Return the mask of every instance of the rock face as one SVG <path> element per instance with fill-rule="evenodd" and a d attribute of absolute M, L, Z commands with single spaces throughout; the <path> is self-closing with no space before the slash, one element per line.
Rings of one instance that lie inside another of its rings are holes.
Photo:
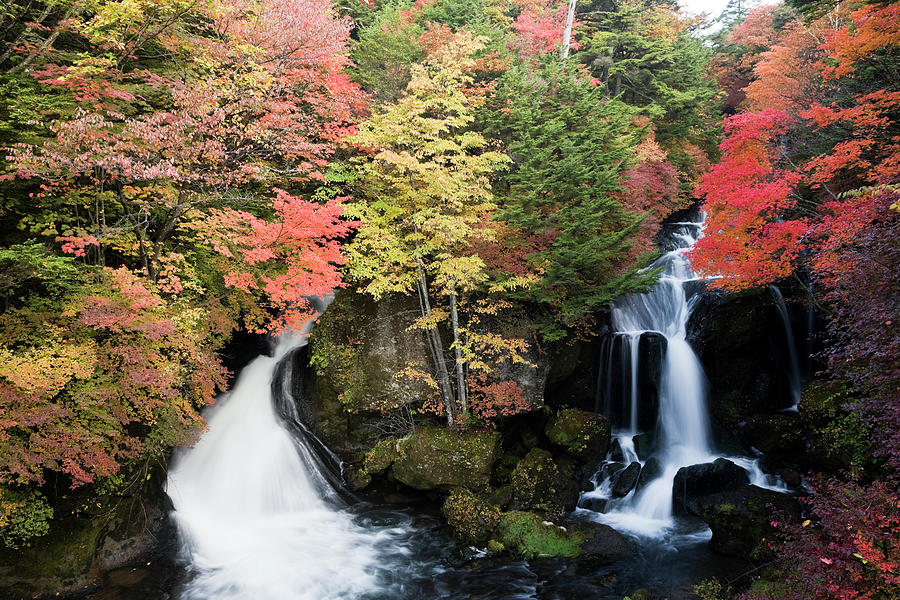
<path fill-rule="evenodd" d="M 711 463 L 707 463 L 683 467 L 677 471 L 673 484 L 673 510 L 677 513 L 683 514 L 688 512 L 699 515 L 697 504 L 701 498 L 719 493 L 735 491 L 750 484 L 749 477 L 745 470 L 725 458 L 720 458 Z"/>
<path fill-rule="evenodd" d="M 112 512 L 86 518 L 61 518 L 56 520 L 49 534 L 33 541 L 31 546 L 17 551 L 0 550 L 0 598 L 33 598 L 82 592 L 90 588 L 102 571 L 116 568 L 132 562 L 152 552 L 162 540 L 174 536 L 167 514 L 172 507 L 162 488 L 162 479 L 158 474 L 145 485 L 140 502 L 121 502 Z M 89 501 L 98 502 L 99 498 L 94 497 Z"/>
<path fill-rule="evenodd" d="M 796 498 L 789 495 L 749 485 L 740 490 L 715 494 L 698 498 L 693 504 L 694 512 L 709 525 L 713 533 L 710 544 L 717 552 L 737 556 L 746 556 L 751 554 L 759 545 L 763 538 L 773 532 L 770 523 L 774 518 L 797 522 L 800 517 L 800 505 Z"/>
<path fill-rule="evenodd" d="M 636 491 L 639 491 L 652 481 L 662 475 L 663 469 L 662 465 L 658 458 L 654 457 L 649 457 L 640 472 L 640 474 L 636 484 Z"/>
<path fill-rule="evenodd" d="M 570 455 L 585 462 L 599 462 L 607 453 L 610 442 L 610 426 L 608 421 L 601 415 L 576 409 L 562 409 L 549 421 L 545 429 L 545 434 L 550 441 Z"/>
<path fill-rule="evenodd" d="M 423 490 L 466 488 L 471 490 L 486 489 L 489 484 L 492 467 L 498 456 L 499 434 L 495 431 L 476 430 L 462 431 L 451 430 L 441 427 L 425 427 L 417 430 L 396 442 L 398 451 L 390 467 L 390 475 L 398 481 L 414 489 Z"/>
<path fill-rule="evenodd" d="M 312 370 L 311 388 L 315 407 L 315 419 L 322 437 L 331 449 L 349 455 L 370 439 L 362 439 L 361 425 L 380 419 L 382 409 L 421 402 L 434 394 L 421 377 L 409 376 L 410 368 L 430 373 L 431 358 L 422 331 L 409 329 L 421 313 L 415 297 L 389 296 L 377 302 L 351 289 L 340 291 L 318 321 L 310 336 L 308 349 Z M 549 367 L 547 358 L 534 347 L 523 354 L 526 361 L 538 367 L 506 361 L 497 364 L 498 378 L 517 383 L 530 410 L 543 408 L 545 384 Z M 509 337 L 524 337 L 531 323 L 527 315 L 522 314 L 503 319 L 483 320 L 482 324 L 494 333 Z"/>

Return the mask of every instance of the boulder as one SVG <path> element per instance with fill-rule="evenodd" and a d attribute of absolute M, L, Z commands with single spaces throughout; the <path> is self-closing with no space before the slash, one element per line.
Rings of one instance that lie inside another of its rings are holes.
<path fill-rule="evenodd" d="M 751 415 L 746 418 L 740 428 L 740 436 L 745 443 L 772 457 L 784 460 L 791 460 L 806 450 L 806 427 L 797 413 L 785 413 L 783 414 L 773 414 Z"/>
<path fill-rule="evenodd" d="M 640 492 L 644 487 L 654 480 L 661 476 L 663 472 L 663 468 L 662 464 L 657 457 L 649 457 L 640 472 L 635 488 L 636 492 Z"/>
<path fill-rule="evenodd" d="M 639 462 L 633 462 L 627 467 L 616 474 L 613 483 L 612 481 L 611 495 L 616 498 L 624 497 L 634 488 L 641 472 L 641 466 Z"/>
<path fill-rule="evenodd" d="M 552 518 L 559 518 L 566 512 L 574 509 L 580 493 L 576 481 L 563 476 L 550 453 L 535 447 L 517 465 L 510 477 L 514 495 L 513 505 L 516 509 L 538 511 Z"/>
<path fill-rule="evenodd" d="M 599 461 L 606 456 L 610 442 L 610 426 L 606 418 L 601 415 L 577 409 L 563 409 L 550 419 L 545 429 L 545 433 L 550 441 L 572 456 L 586 462 Z"/>
<path fill-rule="evenodd" d="M 720 457 L 712 463 L 705 463 L 680 468 L 676 474 L 673 484 L 673 509 L 676 514 L 683 514 L 688 512 L 699 515 L 697 507 L 697 503 L 700 498 L 714 494 L 735 491 L 750 484 L 750 480 L 746 471 L 731 461 Z"/>
<path fill-rule="evenodd" d="M 391 437 L 380 441 L 370 450 L 366 454 L 363 463 L 363 471 L 370 475 L 379 475 L 385 472 L 386 470 L 400 454 L 398 444 L 396 438 Z"/>
<path fill-rule="evenodd" d="M 736 556 L 749 556 L 757 549 L 764 537 L 772 533 L 771 521 L 782 519 L 795 522 L 799 521 L 801 512 L 800 503 L 791 495 L 765 489 L 751 485 L 736 491 L 723 492 L 698 498 L 693 505 L 694 512 L 708 524 L 712 531 L 711 546 L 716 552 Z"/>
<path fill-rule="evenodd" d="M 500 520 L 501 512 L 500 508 L 483 500 L 468 490 L 458 489 L 453 491 L 445 501 L 442 507 L 442 513 L 447 521 L 454 538 L 463 543 L 471 546 L 484 547 L 491 538 Z"/>
<path fill-rule="evenodd" d="M 615 462 L 624 462 L 625 459 L 623 450 L 620 442 L 618 438 L 612 440 L 609 451 L 608 456 L 608 460 Z"/>
<path fill-rule="evenodd" d="M 581 547 L 585 559 L 596 565 L 605 565 L 613 563 L 623 558 L 631 553 L 631 548 L 626 538 L 613 528 L 603 524 L 588 522 L 580 522 L 573 528 L 586 537 Z"/>
<path fill-rule="evenodd" d="M 499 434 L 492 430 L 452 430 L 442 427 L 424 427 L 416 430 L 397 442 L 398 452 L 390 467 L 390 473 L 394 479 L 412 488 L 421 490 L 448 489 L 463 487 L 471 490 L 488 489 L 492 467 L 498 456 Z"/>
<path fill-rule="evenodd" d="M 640 460 L 647 460 L 656 449 L 657 443 L 656 436 L 650 432 L 634 435 L 633 441 L 635 452 Z"/>

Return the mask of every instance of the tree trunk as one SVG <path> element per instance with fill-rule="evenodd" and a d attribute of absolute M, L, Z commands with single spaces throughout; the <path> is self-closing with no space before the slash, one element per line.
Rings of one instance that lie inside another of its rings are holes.
<path fill-rule="evenodd" d="M 425 333 L 433 358 L 438 384 L 444 403 L 448 421 L 448 426 L 454 426 L 459 412 L 451 387 L 449 373 L 444 360 L 443 347 L 437 327 L 425 329 Z M 432 316 L 432 310 L 428 294 L 426 277 L 423 266 L 419 265 L 418 291 L 422 313 L 429 320 Z"/>
<path fill-rule="evenodd" d="M 567 18 L 563 34 L 562 46 L 560 52 L 561 59 L 566 59 L 568 56 L 572 30 L 574 21 L 574 17 L 577 0 L 569 0 Z"/>
<path fill-rule="evenodd" d="M 468 411 L 467 400 L 467 393 L 464 369 L 464 363 L 459 332 L 459 323 L 457 309 L 457 297 L 454 286 L 451 290 L 450 299 L 452 329 L 453 335 L 456 367 L 457 389 L 457 397 L 460 411 L 464 414 Z"/>

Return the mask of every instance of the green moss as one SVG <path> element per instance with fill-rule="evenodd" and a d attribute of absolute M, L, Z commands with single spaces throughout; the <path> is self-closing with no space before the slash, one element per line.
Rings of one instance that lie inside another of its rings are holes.
<path fill-rule="evenodd" d="M 448 489 L 459 487 L 475 490 L 488 489 L 492 466 L 497 459 L 499 440 L 498 432 L 491 430 L 452 430 L 441 427 L 423 427 L 398 441 L 397 446 L 399 452 L 391 466 L 391 472 L 395 479 L 408 486 L 419 490 Z"/>
<path fill-rule="evenodd" d="M 500 554 L 506 550 L 504 544 L 495 539 L 492 539 L 488 541 L 487 547 L 488 551 L 494 554 Z"/>
<path fill-rule="evenodd" d="M 576 409 L 564 409 L 552 418 L 545 429 L 545 433 L 552 443 L 565 449 L 565 451 L 573 456 L 584 460 L 605 455 L 609 445 L 610 437 L 610 427 L 608 421 L 600 415 Z"/>
<path fill-rule="evenodd" d="M 365 455 L 363 466 L 364 471 L 372 475 L 381 474 L 392 464 L 395 458 L 399 455 L 396 438 L 391 437 L 380 441 Z"/>
<path fill-rule="evenodd" d="M 498 527 L 498 535 L 499 541 L 505 548 L 514 548 L 519 556 L 525 559 L 530 559 L 538 557 L 577 557 L 582 553 L 581 546 L 585 539 L 583 534 L 576 532 L 570 532 L 554 524 L 545 522 L 539 515 L 533 513 L 521 511 L 510 511 L 502 515 Z"/>
<path fill-rule="evenodd" d="M 469 491 L 464 489 L 453 490 L 442 507 L 442 511 L 455 538 L 461 542 L 469 545 L 481 547 L 486 544 L 494 532 L 500 520 L 501 512 L 499 508 L 486 502 Z"/>

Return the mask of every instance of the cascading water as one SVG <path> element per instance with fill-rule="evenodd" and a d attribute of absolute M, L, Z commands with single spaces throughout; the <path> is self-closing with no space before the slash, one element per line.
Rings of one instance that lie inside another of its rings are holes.
<path fill-rule="evenodd" d="M 710 426 L 706 405 L 706 378 L 699 360 L 687 340 L 687 325 L 697 297 L 685 292 L 685 283 L 697 280 L 690 267 L 686 254 L 701 235 L 703 221 L 670 223 L 672 249 L 659 258 L 651 267 L 662 269 L 658 284 L 647 293 L 628 295 L 616 301 L 611 312 L 615 336 L 631 347 L 629 410 L 628 426 L 617 432 L 616 438 L 625 458 L 625 464 L 637 458 L 633 452 L 640 398 L 637 392 L 638 347 L 641 337 L 647 334 L 661 334 L 666 341 L 659 392 L 659 414 L 655 430 L 658 476 L 621 498 L 611 498 L 609 477 L 599 479 L 595 490 L 583 494 L 582 499 L 603 500 L 604 511 L 591 517 L 632 534 L 657 537 L 668 534 L 674 525 L 672 505 L 672 486 L 678 468 L 715 460 L 710 441 Z M 753 483 L 764 487 L 779 488 L 778 483 L 761 472 L 755 460 L 740 457 L 728 457 L 747 470 Z M 601 365 L 601 375 L 611 369 Z"/>
<path fill-rule="evenodd" d="M 359 527 L 342 505 L 340 497 L 325 475 L 325 469 L 308 440 L 292 436 L 279 418 L 273 401 L 272 380 L 280 361 L 288 359 L 289 353 L 305 344 L 311 321 L 303 332 L 282 333 L 271 356 L 259 356 L 243 370 L 233 388 L 205 413 L 209 427 L 194 447 L 175 455 L 169 472 L 166 490 L 175 506 L 174 516 L 192 576 L 181 596 L 187 600 L 255 599 L 278 600 L 317 600 L 357 597 L 377 588 L 381 560 L 377 545 L 393 532 L 387 528 L 376 529 Z"/>
<path fill-rule="evenodd" d="M 792 405 L 784 410 L 796 412 L 799 405 L 802 391 L 802 383 L 796 344 L 790 317 L 784 298 L 779 288 L 773 284 L 768 287 L 776 301 L 776 307 L 780 318 L 784 327 L 785 335 L 789 358 L 789 366 L 788 377 L 791 389 Z"/>

